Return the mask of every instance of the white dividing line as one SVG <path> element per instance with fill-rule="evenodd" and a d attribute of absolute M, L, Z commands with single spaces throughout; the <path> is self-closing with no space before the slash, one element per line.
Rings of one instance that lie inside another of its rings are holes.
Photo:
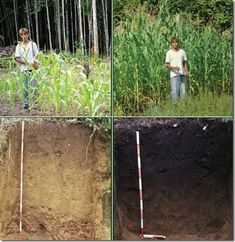
<path fill-rule="evenodd" d="M 22 128 L 21 145 L 21 166 L 20 170 L 21 168 L 20 177 L 20 222 L 19 229 L 21 233 L 22 230 L 22 217 L 23 201 L 23 161 L 24 155 L 23 157 L 24 147 L 24 128 L 25 124 L 23 120 L 22 122 Z"/>

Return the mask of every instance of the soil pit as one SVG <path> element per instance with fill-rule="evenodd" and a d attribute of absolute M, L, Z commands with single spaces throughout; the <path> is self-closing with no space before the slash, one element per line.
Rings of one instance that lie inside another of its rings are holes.
<path fill-rule="evenodd" d="M 21 122 L 6 125 L 1 129 L 0 162 L 0 239 L 9 240 L 21 239 L 26 240 L 81 240 L 110 239 L 110 206 L 111 201 L 110 184 L 110 168 L 109 151 L 110 147 L 106 133 L 99 131 L 93 133 L 93 129 L 84 124 L 58 121 L 25 121 L 24 157 L 23 202 L 23 232 L 19 235 L 19 211 L 20 189 L 20 168 L 21 146 Z"/>
<path fill-rule="evenodd" d="M 114 140 L 115 160 L 115 188 L 116 192 L 115 215 L 115 239 L 124 240 L 138 240 L 140 232 L 140 217 L 136 146 L 136 130 L 140 130 L 140 144 L 142 168 L 144 211 L 144 230 L 146 234 L 159 234 L 167 236 L 167 240 L 233 240 L 233 234 L 232 224 L 233 218 L 233 182 L 232 121 L 223 122 L 219 119 L 126 119 L 120 120 L 116 119 L 114 130 L 115 134 Z"/>

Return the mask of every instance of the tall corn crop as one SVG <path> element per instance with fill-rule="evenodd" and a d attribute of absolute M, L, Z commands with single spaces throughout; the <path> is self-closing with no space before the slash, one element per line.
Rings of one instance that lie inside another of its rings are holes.
<path fill-rule="evenodd" d="M 139 7 L 138 11 L 132 13 L 126 21 L 116 24 L 114 32 L 114 68 L 113 72 L 114 82 L 114 94 L 115 110 L 124 114 L 134 114 L 142 112 L 146 105 L 151 104 L 160 104 L 170 96 L 169 74 L 164 64 L 166 52 L 170 47 L 170 41 L 171 37 L 176 36 L 180 38 L 180 47 L 186 51 L 190 72 L 188 79 L 188 91 L 190 95 L 196 95 L 203 90 L 208 90 L 219 95 L 223 92 L 228 94 L 232 92 L 232 45 L 230 37 L 217 33 L 213 26 L 205 26 L 200 24 L 200 21 L 192 21 L 188 15 L 184 14 L 173 16 L 168 12 L 168 0 L 161 1 L 158 16 L 153 16 L 147 13 L 144 7 Z"/>

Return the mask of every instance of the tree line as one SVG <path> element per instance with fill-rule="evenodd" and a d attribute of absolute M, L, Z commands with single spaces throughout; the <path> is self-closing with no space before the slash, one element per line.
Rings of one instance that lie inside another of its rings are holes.
<path fill-rule="evenodd" d="M 36 42 L 40 49 L 48 50 L 69 51 L 73 53 L 78 51 L 82 54 L 93 54 L 97 56 L 110 56 L 111 33 L 112 29 L 111 24 L 111 0 L 9 0 L 2 0 L 0 3 L 0 46 L 4 46 L 15 45 L 20 38 L 18 32 L 21 27 L 28 27 L 31 38 Z"/>
<path fill-rule="evenodd" d="M 212 1 L 204 0 L 146 0 L 114 0 L 113 4 L 114 22 L 117 23 L 120 21 L 125 21 L 129 14 L 131 10 L 139 7 L 139 5 L 145 5 L 149 12 L 150 13 L 156 15 L 159 9 L 159 7 L 164 1 L 167 2 L 170 7 L 170 14 L 183 13 L 190 14 L 193 19 L 198 20 L 204 25 L 212 25 L 220 32 L 228 31 L 232 33 L 233 6 L 233 0 L 216 0 Z"/>

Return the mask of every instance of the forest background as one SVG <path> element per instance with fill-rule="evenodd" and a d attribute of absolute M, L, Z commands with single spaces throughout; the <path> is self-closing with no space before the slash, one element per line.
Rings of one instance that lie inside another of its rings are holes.
<path fill-rule="evenodd" d="M 20 40 L 18 32 L 20 27 L 27 27 L 30 33 L 31 39 L 36 42 L 41 52 L 37 57 L 41 65 L 40 70 L 33 73 L 34 77 L 38 80 L 38 104 L 41 111 L 36 113 L 36 115 L 75 115 L 104 116 L 109 115 L 111 98 L 110 90 L 111 86 L 111 38 L 112 34 L 111 17 L 111 0 L 2 0 L 0 3 L 0 36 L 0 91 L 1 95 L 0 106 L 0 114 L 5 115 L 18 115 L 25 114 L 24 110 L 20 110 L 20 103 L 22 103 L 23 93 L 22 76 L 19 72 L 16 64 L 14 60 L 14 52 L 16 44 Z"/>

